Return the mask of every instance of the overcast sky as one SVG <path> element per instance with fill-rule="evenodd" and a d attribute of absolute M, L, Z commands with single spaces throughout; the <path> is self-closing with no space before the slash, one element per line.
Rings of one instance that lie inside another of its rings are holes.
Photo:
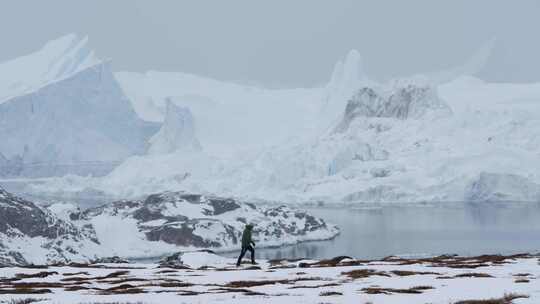
<path fill-rule="evenodd" d="M 89 36 L 90 42 L 100 57 L 113 59 L 114 70 L 144 71 L 151 70 L 188 72 L 224 80 L 253 83 L 274 87 L 312 86 L 326 82 L 336 61 L 354 47 L 362 54 L 367 72 L 372 78 L 383 79 L 420 72 L 432 71 L 460 64 L 478 48 L 492 37 L 498 38 L 487 68 L 479 76 L 495 81 L 540 81 L 540 0 L 469 0 L 319 1 L 313 0 L 179 1 L 95 0 L 91 1 L 59 0 L 36 1 L 26 0 L 7 1 L 0 0 L 0 62 L 34 51 L 49 40 L 71 32 Z"/>

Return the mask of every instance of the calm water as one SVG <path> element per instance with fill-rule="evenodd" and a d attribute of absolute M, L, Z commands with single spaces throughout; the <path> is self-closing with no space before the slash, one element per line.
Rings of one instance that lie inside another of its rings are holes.
<path fill-rule="evenodd" d="M 540 203 L 508 203 L 458 203 L 389 205 L 366 208 L 307 208 L 308 212 L 340 227 L 342 233 L 333 240 L 310 242 L 278 248 L 257 248 L 256 252 L 257 258 L 326 258 L 342 255 L 346 255 L 359 258 L 380 258 L 391 255 L 413 256 L 447 254 L 473 255 L 495 253 L 540 252 Z M 83 208 L 98 205 L 107 200 L 100 197 L 79 198 L 68 200 L 79 203 Z M 5 188 L 17 193 L 20 187 L 17 183 L 2 183 Z M 222 253 L 227 256 L 237 256 L 238 252 Z M 43 200 L 51 202 L 51 197 Z M 29 195 L 28 199 L 37 199 Z M 160 259 L 155 257 L 152 261 Z"/>
<path fill-rule="evenodd" d="M 333 240 L 304 243 L 280 248 L 257 249 L 258 258 L 326 258 L 341 255 L 347 255 L 359 258 L 379 258 L 391 255 L 413 255 L 452 254 L 472 255 L 492 253 L 540 252 L 540 204 L 506 203 L 489 204 L 485 203 L 461 203 L 459 204 L 449 204 L 393 206 L 366 209 L 306 209 L 313 214 L 340 226 L 341 234 Z M 225 254 L 234 257 L 237 252 Z"/>

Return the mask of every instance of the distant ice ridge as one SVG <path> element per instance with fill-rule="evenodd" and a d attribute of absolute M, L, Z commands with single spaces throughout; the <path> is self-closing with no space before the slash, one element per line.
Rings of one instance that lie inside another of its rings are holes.
<path fill-rule="evenodd" d="M 296 138 L 315 134 L 315 124 L 320 106 L 322 88 L 279 89 L 275 90 L 235 84 L 183 73 L 175 73 L 150 71 L 145 73 L 120 72 L 115 75 L 126 94 L 132 102 L 138 115 L 145 120 L 155 122 L 163 122 L 166 115 L 167 102 L 169 101 L 180 107 L 189 109 L 196 123 L 197 138 L 206 152 L 214 156 L 236 153 L 237 150 L 256 149 Z"/>
<path fill-rule="evenodd" d="M 351 50 L 346 56 L 344 60 L 340 60 L 336 63 L 329 82 L 326 86 L 323 98 L 324 103 L 320 111 L 318 119 L 320 128 L 323 129 L 327 128 L 338 119 L 346 103 L 356 90 L 363 85 L 374 84 L 368 78 L 364 72 L 361 55 L 357 50 Z"/>
<path fill-rule="evenodd" d="M 114 75 L 132 102 L 136 111 L 140 117 L 148 121 L 160 122 L 164 121 L 168 101 L 178 106 L 188 108 L 197 122 L 197 137 L 207 153 L 216 156 L 238 150 L 259 149 L 263 146 L 277 145 L 289 141 L 316 136 L 323 130 L 327 130 L 339 118 L 348 99 L 361 84 L 367 84 L 368 80 L 363 71 L 360 53 L 352 49 L 345 58 L 337 63 L 328 84 L 322 87 L 290 89 L 271 89 L 235 84 L 183 73 L 171 73 L 150 71 L 146 73 L 119 72 Z"/>
<path fill-rule="evenodd" d="M 88 37 L 79 37 L 73 33 L 54 40 L 50 41 L 39 51 L 29 55 L 20 57 L 14 60 L 0 64 L 0 103 L 4 102 L 13 97 L 29 93 L 55 81 L 62 80 L 90 67 L 100 64 L 101 62 L 94 54 L 93 50 L 88 47 Z"/>
<path fill-rule="evenodd" d="M 193 117 L 189 108 L 178 107 L 173 102 L 169 100 L 166 106 L 166 113 L 164 121 L 159 131 L 149 140 L 150 146 L 148 152 L 150 154 L 163 154 L 172 153 L 178 151 L 201 151 L 201 146 L 195 135 L 195 123 Z"/>

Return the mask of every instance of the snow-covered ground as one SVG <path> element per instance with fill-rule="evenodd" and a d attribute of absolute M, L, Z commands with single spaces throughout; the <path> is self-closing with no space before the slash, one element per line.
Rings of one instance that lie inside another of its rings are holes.
<path fill-rule="evenodd" d="M 300 260 L 296 261 L 259 261 L 258 265 L 245 264 L 237 268 L 234 259 L 228 259 L 204 251 L 182 254 L 183 263 L 176 266 L 161 266 L 157 264 L 76 264 L 68 266 L 51 266 L 43 268 L 2 268 L 0 279 L 0 302 L 16 299 L 41 299 L 40 303 L 70 304 L 75 303 L 285 303 L 370 303 L 384 304 L 419 303 L 451 304 L 466 300 L 509 299 L 505 301 L 485 303 L 538 303 L 540 296 L 537 281 L 540 276 L 539 257 L 530 255 L 463 257 L 447 256 L 419 259 L 388 258 L 376 261 L 362 261 L 344 257 L 321 261 Z"/>

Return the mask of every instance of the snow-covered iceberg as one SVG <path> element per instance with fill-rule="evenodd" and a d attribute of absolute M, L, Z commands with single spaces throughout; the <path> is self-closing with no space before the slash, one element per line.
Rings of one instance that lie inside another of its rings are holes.
<path fill-rule="evenodd" d="M 166 108 L 166 115 L 163 123 L 160 129 L 150 140 L 150 146 L 148 150 L 148 154 L 165 154 L 180 151 L 201 151 L 201 146 L 195 134 L 195 122 L 190 110 L 186 108 L 176 106 L 172 101 L 168 101 Z"/>
<path fill-rule="evenodd" d="M 197 126 L 197 137 L 205 151 L 214 155 L 221 155 L 234 152 L 239 149 L 259 148 L 263 137 L 265 145 L 276 144 L 289 139 L 313 133 L 316 128 L 315 124 L 321 100 L 322 88 L 270 89 L 221 81 L 184 73 L 150 71 L 145 73 L 117 72 L 115 76 L 126 94 L 131 101 L 138 115 L 145 120 L 161 123 L 165 120 L 168 102 L 172 102 L 176 105 L 190 110 Z"/>
<path fill-rule="evenodd" d="M 0 152 L 9 162 L 4 161 L 2 165 L 6 168 L 0 175 L 23 176 L 51 176 L 69 173 L 102 175 L 107 173 L 120 162 L 131 155 L 144 153 L 147 139 L 158 130 L 156 124 L 143 121 L 138 117 L 113 76 L 109 61 L 99 61 L 88 47 L 86 38 L 80 39 L 73 35 L 69 35 L 51 42 L 38 52 L 0 65 L 0 94 L 4 99 L 0 100 L 0 137 L 2 141 Z"/>

